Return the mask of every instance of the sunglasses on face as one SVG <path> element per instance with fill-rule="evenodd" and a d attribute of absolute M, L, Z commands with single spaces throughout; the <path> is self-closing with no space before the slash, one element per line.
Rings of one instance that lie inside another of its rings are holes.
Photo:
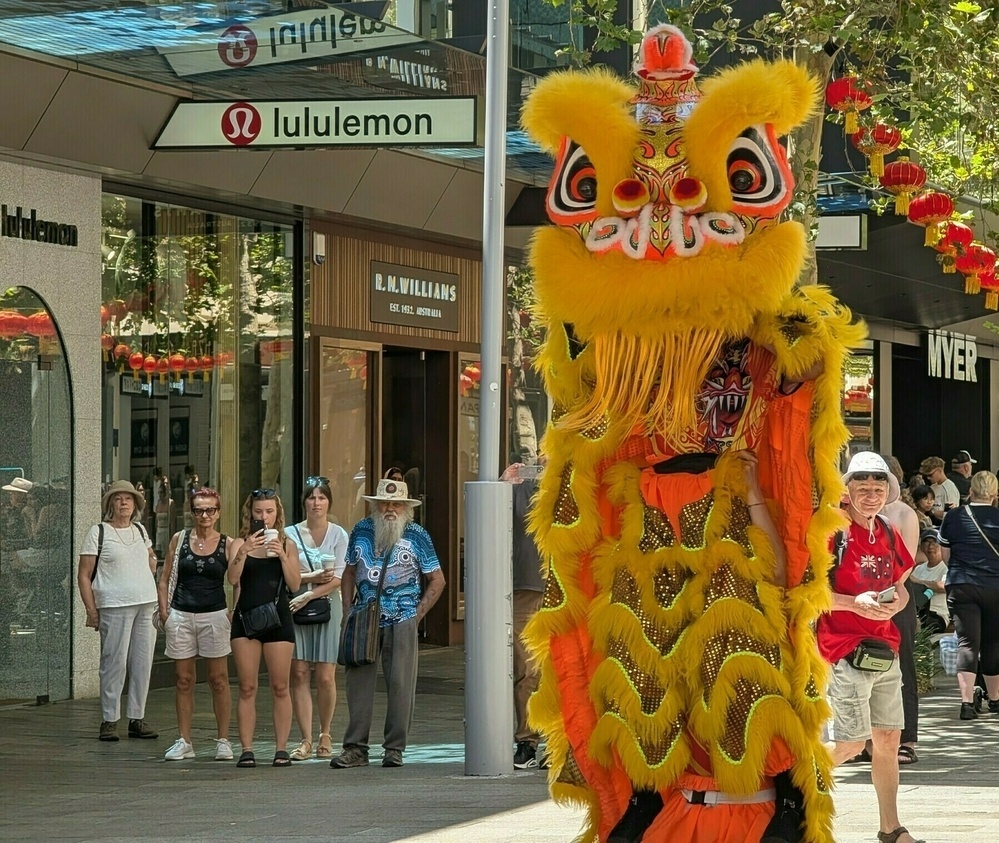
<path fill-rule="evenodd" d="M 308 476 L 305 480 L 306 487 L 313 488 L 323 486 L 330 486 L 330 480 L 324 476 Z"/>
<path fill-rule="evenodd" d="M 855 473 L 852 477 L 852 480 L 861 482 L 870 480 L 883 482 L 887 481 L 887 474 L 880 472 L 863 472 L 859 473 Z"/>
<path fill-rule="evenodd" d="M 218 511 L 218 507 L 196 507 L 191 510 L 195 517 L 208 516 L 214 516 Z"/>
<path fill-rule="evenodd" d="M 251 494 L 251 498 L 256 499 L 267 499 L 274 498 L 276 495 L 274 488 L 259 488 L 252 491 Z"/>

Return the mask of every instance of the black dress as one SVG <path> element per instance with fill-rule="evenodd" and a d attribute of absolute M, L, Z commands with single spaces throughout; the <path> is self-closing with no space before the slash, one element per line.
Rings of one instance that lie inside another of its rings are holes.
<path fill-rule="evenodd" d="M 231 639 L 248 638 L 243 626 L 241 612 L 274 600 L 276 593 L 278 598 L 277 605 L 281 626 L 252 639 L 263 643 L 286 642 L 295 643 L 294 624 L 289 604 L 289 595 L 283 579 L 281 560 L 277 557 L 259 557 L 247 556 L 240 579 L 240 595 L 232 620 Z"/>

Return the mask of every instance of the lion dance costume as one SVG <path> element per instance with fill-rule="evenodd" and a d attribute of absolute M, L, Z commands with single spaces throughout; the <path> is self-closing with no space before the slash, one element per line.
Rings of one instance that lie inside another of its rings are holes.
<path fill-rule="evenodd" d="M 548 738 L 552 797 L 589 809 L 581 840 L 636 839 L 690 843 L 769 840 L 781 783 L 800 799 L 800 839 L 813 843 L 832 842 L 831 761 L 819 738 L 829 712 L 823 697 L 826 673 L 810 625 L 828 605 L 829 538 L 841 523 L 838 506 L 842 489 L 835 461 L 848 436 L 840 416 L 842 359 L 865 334 L 824 287 L 795 288 L 807 242 L 801 225 L 779 219 L 793 197 L 787 154 L 776 140 L 807 118 L 815 106 L 817 84 L 793 64 L 756 61 L 726 70 L 697 89 L 689 44 L 676 28 L 661 25 L 642 40 L 635 89 L 604 69 L 553 74 L 540 83 L 524 108 L 523 125 L 557 159 L 546 201 L 553 225 L 537 231 L 531 253 L 539 312 L 548 336 L 537 362 L 555 406 L 543 448 L 549 460 L 533 509 L 531 526 L 549 568 L 544 602 L 524 633 L 543 677 L 529 707 L 532 721 Z M 759 485 L 786 555 L 786 589 L 774 584 L 775 551 L 765 532 L 751 522 L 741 449 L 757 454 Z M 623 818 L 642 794 L 655 796 L 654 819 L 631 838 L 618 835 Z"/>

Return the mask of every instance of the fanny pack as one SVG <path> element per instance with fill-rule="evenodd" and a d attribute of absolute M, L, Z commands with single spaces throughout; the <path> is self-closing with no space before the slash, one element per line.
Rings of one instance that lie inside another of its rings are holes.
<path fill-rule="evenodd" d="M 872 672 L 884 672 L 889 670 L 894 662 L 895 654 L 889 644 L 879 639 L 864 639 L 848 657 L 849 662 L 855 669 Z"/>

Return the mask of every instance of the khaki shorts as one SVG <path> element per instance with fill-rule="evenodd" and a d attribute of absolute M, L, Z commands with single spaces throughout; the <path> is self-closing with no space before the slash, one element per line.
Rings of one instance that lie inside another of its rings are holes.
<path fill-rule="evenodd" d="M 198 656 L 206 658 L 216 658 L 228 656 L 231 652 L 230 637 L 230 621 L 226 610 L 201 613 L 185 612 L 172 608 L 164 626 L 166 644 L 165 653 L 168 658 L 177 659 L 186 659 Z"/>
<path fill-rule="evenodd" d="M 829 739 L 839 742 L 865 741 L 870 738 L 872 729 L 887 730 L 901 730 L 904 726 L 904 716 L 902 699 L 902 679 L 898 656 L 890 669 L 884 672 L 861 671 L 855 668 L 844 658 L 833 664 L 827 694 L 834 715 L 829 727 Z"/>

